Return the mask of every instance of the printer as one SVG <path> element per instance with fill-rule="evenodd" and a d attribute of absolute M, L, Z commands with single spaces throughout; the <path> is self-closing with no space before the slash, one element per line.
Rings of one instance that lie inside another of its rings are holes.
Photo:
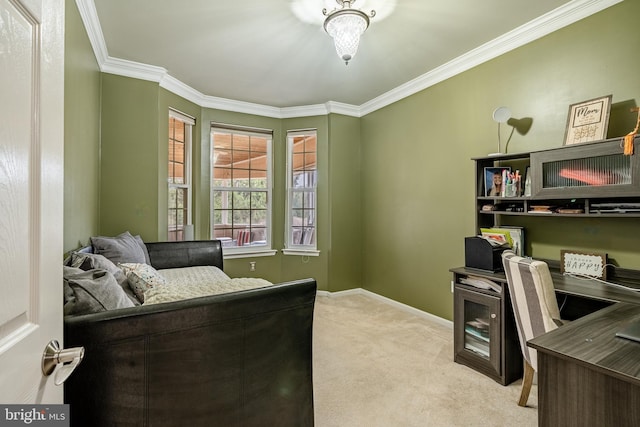
<path fill-rule="evenodd" d="M 493 272 L 502 271 L 503 267 L 501 256 L 503 251 L 510 248 L 508 244 L 496 246 L 492 245 L 487 239 L 476 236 L 471 237 L 465 237 L 465 267 L 479 269 Z"/>

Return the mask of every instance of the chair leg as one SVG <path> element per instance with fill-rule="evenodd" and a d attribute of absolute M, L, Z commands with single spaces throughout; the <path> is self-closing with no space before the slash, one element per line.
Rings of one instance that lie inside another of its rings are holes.
<path fill-rule="evenodd" d="M 534 369 L 525 359 L 524 364 L 524 373 L 520 398 L 517 405 L 525 407 L 529 396 L 533 380 L 534 374 Z"/>

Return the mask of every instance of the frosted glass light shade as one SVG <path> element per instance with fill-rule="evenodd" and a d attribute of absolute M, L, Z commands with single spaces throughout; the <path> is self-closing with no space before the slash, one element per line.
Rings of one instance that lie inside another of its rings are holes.
<path fill-rule="evenodd" d="M 369 17 L 360 11 L 352 9 L 346 9 L 337 12 L 327 18 L 324 25 L 327 32 L 334 40 L 336 51 L 339 57 L 347 63 L 356 55 L 359 44 L 360 37 L 368 27 L 369 23 Z"/>

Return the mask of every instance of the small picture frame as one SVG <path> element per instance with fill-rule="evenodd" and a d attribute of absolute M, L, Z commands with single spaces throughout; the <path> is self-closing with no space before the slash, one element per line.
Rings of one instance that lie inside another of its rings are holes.
<path fill-rule="evenodd" d="M 560 269 L 562 274 L 571 274 L 579 276 L 584 276 L 598 278 L 605 280 L 607 275 L 607 254 L 603 253 L 592 253 L 570 250 L 561 250 L 561 256 Z"/>
<path fill-rule="evenodd" d="M 502 175 L 503 171 L 510 172 L 511 168 L 509 167 L 484 167 L 485 191 L 485 197 L 500 197 L 502 192 Z"/>
<path fill-rule="evenodd" d="M 565 135 L 564 145 L 569 145 L 606 139 L 612 98 L 612 95 L 609 95 L 570 105 L 569 110 Z"/>

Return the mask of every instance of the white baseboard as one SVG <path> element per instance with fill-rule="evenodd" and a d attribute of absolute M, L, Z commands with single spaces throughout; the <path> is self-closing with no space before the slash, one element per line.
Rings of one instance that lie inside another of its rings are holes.
<path fill-rule="evenodd" d="M 318 295 L 332 298 L 350 295 L 364 295 L 393 306 L 401 310 L 435 322 L 448 328 L 453 329 L 453 322 L 448 320 L 416 308 L 383 296 L 362 288 L 356 288 L 347 290 L 334 292 L 320 290 L 316 291 Z"/>

